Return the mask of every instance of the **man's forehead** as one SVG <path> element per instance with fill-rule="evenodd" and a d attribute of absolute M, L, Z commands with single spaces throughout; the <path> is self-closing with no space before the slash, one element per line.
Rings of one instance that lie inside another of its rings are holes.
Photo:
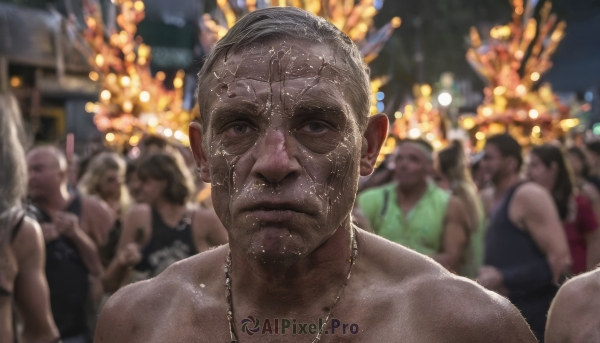
<path fill-rule="evenodd" d="M 261 43 L 255 43 L 239 48 L 235 52 L 230 53 L 213 67 L 214 80 L 220 83 L 229 83 L 235 80 L 246 79 L 267 82 L 276 82 L 299 78 L 309 78 L 319 77 L 337 81 L 342 73 L 347 72 L 347 66 L 336 58 L 332 49 L 325 44 L 299 40 L 274 40 Z"/>
<path fill-rule="evenodd" d="M 54 166 L 59 167 L 60 163 L 58 159 L 52 152 L 47 149 L 39 149 L 33 150 L 27 155 L 27 160 L 30 165 L 37 166 Z"/>
<path fill-rule="evenodd" d="M 230 53 L 227 58 L 220 61 L 213 67 L 214 78 L 209 77 L 209 81 L 203 86 L 211 88 L 209 92 L 204 93 L 208 98 L 208 114 L 234 110 L 238 112 L 269 113 L 276 111 L 292 115 L 294 110 L 308 107 L 344 112 L 348 115 L 353 113 L 345 94 L 345 88 L 340 80 L 341 76 L 348 72 L 346 64 L 337 60 L 328 45 L 311 43 L 307 41 L 295 40 L 288 42 L 281 40 L 267 43 L 256 43 L 240 49 L 234 53 Z"/>
<path fill-rule="evenodd" d="M 414 142 L 404 142 L 399 145 L 398 150 L 398 154 L 415 155 L 423 158 L 429 162 L 433 162 L 433 152 L 426 147 L 418 143 Z"/>

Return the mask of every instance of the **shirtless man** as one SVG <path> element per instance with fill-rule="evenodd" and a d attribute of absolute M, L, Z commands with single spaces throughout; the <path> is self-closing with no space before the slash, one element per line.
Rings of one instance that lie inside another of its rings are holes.
<path fill-rule="evenodd" d="M 70 194 L 67 189 L 68 172 L 66 160 L 61 151 L 54 147 L 39 147 L 33 149 L 27 154 L 29 195 L 35 209 L 36 216 L 41 226 L 46 245 L 46 269 L 53 315 L 63 340 L 67 342 L 83 342 L 87 330 L 85 306 L 89 296 L 90 282 L 95 295 L 102 295 L 101 280 L 102 268 L 96 246 L 104 244 L 113 221 L 106 204 L 78 193 Z"/>
<path fill-rule="evenodd" d="M 318 337 L 325 342 L 536 342 L 519 312 L 506 299 L 485 290 L 475 283 L 451 274 L 431 259 L 391 242 L 351 226 L 350 222 L 359 176 L 371 173 L 387 134 L 388 122 L 384 114 L 368 117 L 370 91 L 368 73 L 356 46 L 334 26 L 323 19 L 293 7 L 276 7 L 256 11 L 242 18 L 215 46 L 199 75 L 199 101 L 203 123 L 191 123 L 190 134 L 193 150 L 203 181 L 212 183 L 215 211 L 228 231 L 230 243 L 175 264 L 156 278 L 128 286 L 114 295 L 103 309 L 96 334 L 96 342 L 310 342 Z"/>
<path fill-rule="evenodd" d="M 555 298 L 550 309 L 546 330 L 546 343 L 567 343 L 600 342 L 600 318 L 598 314 L 600 310 L 600 268 L 596 270 L 580 275 L 570 280 L 562 286 Z"/>

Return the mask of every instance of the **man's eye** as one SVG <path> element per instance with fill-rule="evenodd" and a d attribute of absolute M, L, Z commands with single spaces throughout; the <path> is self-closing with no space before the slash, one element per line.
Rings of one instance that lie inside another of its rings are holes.
<path fill-rule="evenodd" d="M 248 133 L 251 129 L 248 125 L 244 124 L 236 124 L 232 126 L 227 130 L 235 134 L 240 135 Z"/>
<path fill-rule="evenodd" d="M 327 129 L 327 127 L 325 124 L 318 122 L 310 122 L 301 128 L 301 131 L 311 133 L 321 133 Z"/>

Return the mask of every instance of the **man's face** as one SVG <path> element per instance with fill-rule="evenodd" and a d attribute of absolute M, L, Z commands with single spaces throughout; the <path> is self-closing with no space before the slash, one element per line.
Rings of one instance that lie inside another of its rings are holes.
<path fill-rule="evenodd" d="M 59 163 L 53 154 L 40 150 L 34 150 L 27 155 L 28 175 L 28 194 L 33 200 L 40 198 L 51 196 L 55 192 L 60 190 L 60 186 L 63 181 L 65 175 L 60 169 Z"/>
<path fill-rule="evenodd" d="M 396 160 L 395 179 L 401 187 L 405 186 L 409 187 L 425 183 L 432 170 L 432 164 L 428 159 L 422 147 L 417 147 L 415 143 L 402 143 L 397 150 Z"/>
<path fill-rule="evenodd" d="M 327 240 L 348 219 L 355 199 L 361 154 L 362 136 L 356 116 L 352 111 L 342 86 L 348 67 L 337 61 L 332 50 L 328 46 L 297 40 L 288 41 L 276 40 L 268 43 L 252 45 L 227 57 L 226 61 L 218 61 L 213 69 L 215 77 L 201 86 L 210 90 L 203 136 L 203 150 L 210 168 L 210 181 L 213 187 L 212 197 L 215 210 L 230 234 L 230 243 L 235 244 L 261 261 L 292 262 L 310 253 Z"/>
<path fill-rule="evenodd" d="M 500 151 L 495 145 L 491 144 L 487 144 L 484 149 L 484 155 L 481 161 L 481 168 L 485 175 L 489 177 L 493 183 L 497 183 L 505 174 L 507 169 L 506 160 L 503 156 Z"/>

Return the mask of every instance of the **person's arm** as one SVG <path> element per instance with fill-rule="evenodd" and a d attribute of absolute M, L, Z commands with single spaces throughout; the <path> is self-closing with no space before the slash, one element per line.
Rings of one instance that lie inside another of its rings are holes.
<path fill-rule="evenodd" d="M 105 292 L 114 293 L 120 288 L 130 269 L 139 263 L 141 259 L 141 255 L 139 247 L 136 243 L 130 243 L 122 249 L 117 251 L 116 255 L 107 268 L 102 279 L 102 283 Z"/>
<path fill-rule="evenodd" d="M 527 231 L 544 255 L 552 273 L 552 279 L 554 283 L 558 283 L 559 279 L 568 272 L 572 263 L 566 236 L 560 220 L 553 200 L 548 192 L 542 187 L 532 183 L 528 183 L 520 187 L 516 192 L 512 203 L 509 210 L 509 214 L 518 226 L 522 223 L 523 229 Z M 505 275 L 506 286 L 512 280 L 507 280 Z"/>
<path fill-rule="evenodd" d="M 106 244 L 110 232 L 117 218 L 114 213 L 104 201 L 95 197 L 89 197 L 87 196 L 82 199 L 84 218 L 84 232 L 93 240 L 97 247 L 100 247 Z"/>
<path fill-rule="evenodd" d="M 59 233 L 71 241 L 79 253 L 84 264 L 92 276 L 101 276 L 103 270 L 96 246 L 92 240 L 79 226 L 78 221 L 78 217 L 70 213 L 64 212 L 56 212 L 53 217 L 53 220 Z"/>
<path fill-rule="evenodd" d="M 449 200 L 447 207 L 444 223 L 443 244 L 441 252 L 430 256 L 437 262 L 449 270 L 458 272 L 460 268 L 465 248 L 467 245 L 468 219 L 465 207 L 461 200 L 453 196 Z"/>
<path fill-rule="evenodd" d="M 23 339 L 25 343 L 42 342 L 56 342 L 60 336 L 52 316 L 50 305 L 48 285 L 45 276 L 45 250 L 44 239 L 39 225 L 31 219 L 26 217 L 11 247 L 15 253 L 18 265 L 18 272 L 15 282 L 15 304 L 24 324 L 23 333 Z"/>
<path fill-rule="evenodd" d="M 149 239 L 149 237 L 137 237 L 137 233 L 140 229 L 147 236 L 146 232 L 144 229 L 147 224 L 150 210 L 147 205 L 136 205 L 129 210 L 124 217 L 123 226 L 123 230 L 118 244 L 116 257 L 111 262 L 107 268 L 102 280 L 106 292 L 116 292 L 128 274 L 130 268 L 136 265 L 141 258 L 140 249 Z"/>

